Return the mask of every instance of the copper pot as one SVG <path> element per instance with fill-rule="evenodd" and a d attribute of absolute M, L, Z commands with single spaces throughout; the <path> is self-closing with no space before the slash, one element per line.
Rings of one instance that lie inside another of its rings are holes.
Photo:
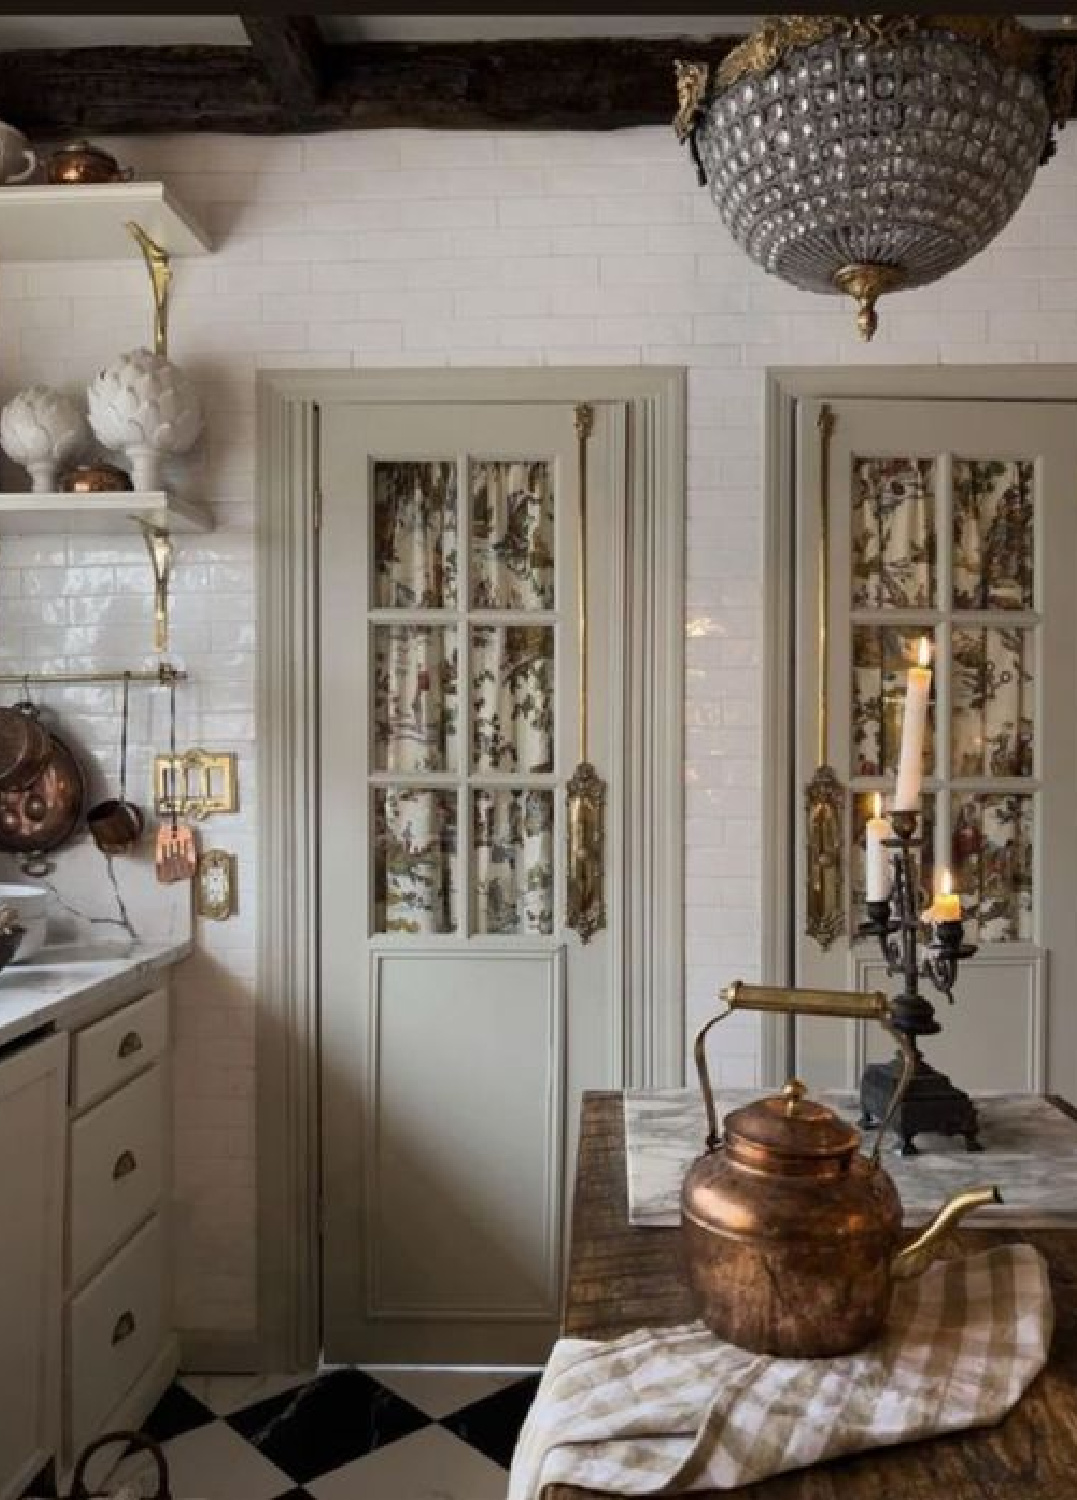
<path fill-rule="evenodd" d="M 39 776 L 20 789 L 0 790 L 0 849 L 24 855 L 23 868 L 28 874 L 46 874 L 44 855 L 66 842 L 77 828 L 82 815 L 85 798 L 83 775 L 74 755 L 58 735 L 50 732 L 50 754 Z"/>
<path fill-rule="evenodd" d="M 30 704 L 21 703 L 11 707 L 0 708 L 0 791 L 21 789 L 34 780 L 43 770 L 51 752 L 50 735 Z"/>
<path fill-rule="evenodd" d="M 107 152 L 86 140 L 77 140 L 58 149 L 45 160 L 46 181 L 55 185 L 79 185 L 129 181 L 133 174 L 130 168 L 121 168 L 117 160 Z"/>
<path fill-rule="evenodd" d="M 102 462 L 77 465 L 61 476 L 60 487 L 63 492 L 74 493 L 124 492 L 133 488 L 130 476 L 123 470 L 114 465 Z"/>
<path fill-rule="evenodd" d="M 897 1190 L 878 1160 L 883 1134 L 914 1073 L 917 1060 L 907 1039 L 892 1028 L 886 995 L 767 989 L 735 984 L 723 993 L 729 1009 L 706 1025 L 696 1039 L 695 1056 L 708 1117 L 707 1152 L 688 1170 L 681 1195 L 682 1232 L 690 1283 L 702 1319 L 720 1338 L 756 1352 L 796 1359 L 851 1354 L 878 1336 L 886 1323 L 894 1280 L 918 1275 L 929 1264 L 938 1241 L 960 1216 L 977 1206 L 1001 1200 L 997 1188 L 987 1187 L 955 1196 L 914 1243 L 902 1250 L 902 1209 Z M 903 1054 L 903 1073 L 869 1159 L 860 1153 L 861 1134 L 827 1106 L 807 1098 L 804 1085 L 794 1079 L 781 1093 L 729 1113 L 720 1138 L 705 1054 L 706 1032 L 733 1010 L 742 1008 L 878 1020 L 895 1038 Z"/>

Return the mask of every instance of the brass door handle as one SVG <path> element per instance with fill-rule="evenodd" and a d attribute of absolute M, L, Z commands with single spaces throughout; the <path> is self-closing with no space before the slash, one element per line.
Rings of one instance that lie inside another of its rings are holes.
<path fill-rule="evenodd" d="M 137 1164 L 134 1154 L 129 1150 L 124 1150 L 117 1158 L 113 1166 L 112 1175 L 114 1181 L 119 1181 L 134 1172 Z"/>
<path fill-rule="evenodd" d="M 124 1034 L 119 1043 L 117 1051 L 118 1058 L 125 1059 L 141 1051 L 144 1045 L 140 1034 L 135 1030 L 130 1030 Z"/>
<path fill-rule="evenodd" d="M 133 1313 L 128 1310 L 120 1315 L 114 1326 L 111 1339 L 112 1345 L 116 1346 L 128 1339 L 135 1331 L 136 1323 Z"/>

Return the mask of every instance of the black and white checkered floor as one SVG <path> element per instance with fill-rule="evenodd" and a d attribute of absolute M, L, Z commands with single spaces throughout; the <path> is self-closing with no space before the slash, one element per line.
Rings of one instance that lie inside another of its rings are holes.
<path fill-rule="evenodd" d="M 536 1391 L 539 1374 L 340 1368 L 326 1370 L 313 1377 L 184 1377 L 171 1387 L 142 1428 L 164 1445 L 176 1500 L 436 1500 L 504 1500 L 508 1467 L 520 1426 Z M 111 1485 L 140 1480 L 138 1493 L 153 1494 L 152 1471 L 144 1459 L 131 1458 L 115 1472 Z"/>

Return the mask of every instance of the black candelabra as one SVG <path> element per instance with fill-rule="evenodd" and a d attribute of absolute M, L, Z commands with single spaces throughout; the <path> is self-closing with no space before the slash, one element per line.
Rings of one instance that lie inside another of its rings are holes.
<path fill-rule="evenodd" d="M 923 944 L 914 852 L 923 842 L 917 835 L 919 813 L 899 810 L 890 814 L 894 837 L 883 842 L 892 852 L 893 882 L 890 898 L 867 902 L 868 920 L 859 927 L 861 935 L 878 937 L 889 975 L 902 977 L 903 989 L 892 1001 L 893 1026 L 908 1037 L 917 1058 L 916 1072 L 891 1124 L 900 1138 L 902 1155 L 916 1154 L 915 1137 L 920 1133 L 963 1134 L 968 1151 L 983 1150 L 978 1138 L 978 1117 L 970 1097 L 925 1061 L 919 1050 L 918 1038 L 942 1031 L 932 1004 L 920 991 L 920 980 L 927 979 L 950 1003 L 960 961 L 975 953 L 975 947 L 964 942 L 962 920 L 936 921 L 933 941 Z M 861 1127 L 875 1127 L 885 1116 L 902 1068 L 899 1055 L 889 1062 L 869 1064 L 860 1080 Z"/>

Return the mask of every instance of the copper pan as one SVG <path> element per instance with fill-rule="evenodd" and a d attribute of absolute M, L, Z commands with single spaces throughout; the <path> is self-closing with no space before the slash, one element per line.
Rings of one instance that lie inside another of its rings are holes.
<path fill-rule="evenodd" d="M 10 707 L 0 707 L 0 791 L 17 790 L 26 787 L 42 773 L 51 753 L 51 741 L 48 731 L 40 721 L 34 709 L 26 702 Z"/>
<path fill-rule="evenodd" d="M 85 799 L 85 788 L 82 772 L 71 750 L 55 733 L 50 733 L 50 754 L 41 773 L 24 788 L 0 790 L 0 849 L 23 855 L 23 868 L 26 873 L 41 875 L 48 872 L 44 856 L 68 840 L 79 826 Z"/>

